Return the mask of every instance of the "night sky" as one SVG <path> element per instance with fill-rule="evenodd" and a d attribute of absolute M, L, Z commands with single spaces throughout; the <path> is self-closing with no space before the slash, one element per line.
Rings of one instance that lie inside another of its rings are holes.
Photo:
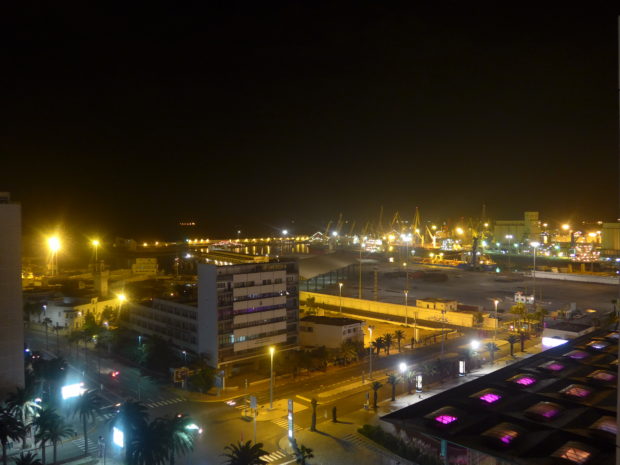
<path fill-rule="evenodd" d="M 424 220 L 479 216 L 483 203 L 492 219 L 521 218 L 523 210 L 537 210 L 549 221 L 616 219 L 618 206 L 617 10 L 543 9 L 520 3 L 521 9 L 444 8 L 411 6 L 420 2 L 289 2 L 209 2 L 209 6 L 172 1 L 129 11 L 121 4 L 95 5 L 40 2 L 5 13 L 2 20 L 3 65 L 0 191 L 8 189 L 23 206 L 25 233 L 63 225 L 63 229 L 140 239 L 177 237 L 179 220 L 195 220 L 203 235 L 234 237 L 238 228 L 248 234 L 269 234 L 286 226 L 294 232 L 312 233 L 342 213 L 360 223 L 377 218 L 382 204 L 387 218 L 396 210 L 409 219 L 418 205 Z"/>

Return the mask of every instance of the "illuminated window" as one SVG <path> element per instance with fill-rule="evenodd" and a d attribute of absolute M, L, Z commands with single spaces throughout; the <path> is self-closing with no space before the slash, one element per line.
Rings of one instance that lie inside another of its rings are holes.
<path fill-rule="evenodd" d="M 554 452 L 551 456 L 554 457 L 564 459 L 579 465 L 586 463 L 592 456 L 592 452 L 590 451 L 588 447 L 578 442 L 571 441 L 565 444 L 559 449 Z"/>
<path fill-rule="evenodd" d="M 618 340 L 620 338 L 620 334 L 617 332 L 612 332 L 608 334 L 605 337 L 608 339 Z"/>
<path fill-rule="evenodd" d="M 589 427 L 592 429 L 601 431 L 609 433 L 615 436 L 617 435 L 617 425 L 616 418 L 611 416 L 603 416 L 593 424 Z"/>
<path fill-rule="evenodd" d="M 533 418 L 539 420 L 550 420 L 555 418 L 564 410 L 561 406 L 555 403 L 549 402 L 540 402 L 525 410 L 525 415 Z"/>
<path fill-rule="evenodd" d="M 448 406 L 439 409 L 425 416 L 426 419 L 432 420 L 433 424 L 438 425 L 449 425 L 457 421 L 461 415 L 458 410 L 452 407 Z"/>
<path fill-rule="evenodd" d="M 560 389 L 560 393 L 569 396 L 579 398 L 584 398 L 590 395 L 592 391 L 585 386 L 582 385 L 572 384 L 561 390 Z"/>
<path fill-rule="evenodd" d="M 486 404 L 493 404 L 497 402 L 503 398 L 503 394 L 499 391 L 492 389 L 485 389 L 474 394 L 470 396 L 470 398 L 479 400 Z"/>
<path fill-rule="evenodd" d="M 554 372 L 558 372 L 562 370 L 566 367 L 565 365 L 559 362 L 555 361 L 550 361 L 538 366 L 540 367 L 538 368 L 545 370 Z"/>
<path fill-rule="evenodd" d="M 490 404 L 495 402 L 501 399 L 501 396 L 497 394 L 492 393 L 488 393 L 479 397 L 479 399 L 485 402 Z"/>
<path fill-rule="evenodd" d="M 586 352 L 578 350 L 574 350 L 570 352 L 569 352 L 563 356 L 570 358 L 574 360 L 582 360 L 590 356 L 591 355 Z"/>
<path fill-rule="evenodd" d="M 509 423 L 501 423 L 482 433 L 482 437 L 483 436 L 497 440 L 502 445 L 509 445 L 515 441 L 521 434 L 521 429 L 514 425 Z"/>
<path fill-rule="evenodd" d="M 533 377 L 528 375 L 520 374 L 513 377 L 508 380 L 523 387 L 526 387 L 532 385 L 538 381 Z"/>
<path fill-rule="evenodd" d="M 588 378 L 590 378 L 597 381 L 608 382 L 612 382 L 616 379 L 616 375 L 614 373 L 604 370 L 597 370 L 588 375 Z"/>
<path fill-rule="evenodd" d="M 600 341 L 596 340 L 598 341 L 593 341 L 587 344 L 587 347 L 592 348 L 596 350 L 602 350 L 608 347 L 609 345 L 609 343 L 602 341 Z"/>
<path fill-rule="evenodd" d="M 447 415 L 443 414 L 445 415 L 440 415 L 436 417 L 435 416 L 435 421 L 436 421 L 443 424 L 449 424 L 457 420 L 457 417 L 451 416 L 452 415 Z"/>

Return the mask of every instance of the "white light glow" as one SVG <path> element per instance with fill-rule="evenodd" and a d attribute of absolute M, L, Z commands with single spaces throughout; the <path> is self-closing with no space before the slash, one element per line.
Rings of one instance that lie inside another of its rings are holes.
<path fill-rule="evenodd" d="M 557 338 L 547 337 L 543 337 L 542 339 L 542 343 L 543 347 L 547 347 L 549 348 L 556 347 L 565 343 L 569 341 L 566 340 Z"/>
<path fill-rule="evenodd" d="M 124 435 L 123 431 L 122 431 L 116 427 L 113 427 L 113 443 L 119 447 L 123 448 L 124 446 Z"/>
<path fill-rule="evenodd" d="M 65 399 L 77 397 L 83 394 L 86 390 L 83 383 L 75 383 L 77 384 L 67 385 L 62 387 L 61 390 L 62 398 Z"/>

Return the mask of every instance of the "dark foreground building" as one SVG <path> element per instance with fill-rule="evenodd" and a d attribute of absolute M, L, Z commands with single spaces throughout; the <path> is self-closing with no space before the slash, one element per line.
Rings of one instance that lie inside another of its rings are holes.
<path fill-rule="evenodd" d="M 615 463 L 615 458 L 618 357 L 618 331 L 600 330 L 538 354 L 383 417 L 384 421 L 391 423 L 404 439 L 427 445 L 441 454 L 447 464 L 520 464 L 611 465 Z"/>

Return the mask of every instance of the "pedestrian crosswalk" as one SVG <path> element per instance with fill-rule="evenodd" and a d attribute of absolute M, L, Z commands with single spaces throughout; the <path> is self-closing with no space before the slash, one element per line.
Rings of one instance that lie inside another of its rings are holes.
<path fill-rule="evenodd" d="M 85 452 L 86 451 L 84 438 L 82 437 L 71 442 L 81 450 Z M 98 447 L 97 443 L 92 440 L 89 437 L 88 442 L 88 449 L 89 453 L 94 452 L 96 451 Z"/>
<path fill-rule="evenodd" d="M 350 433 L 341 438 L 344 440 L 358 446 L 364 447 L 378 453 L 384 453 L 380 448 L 376 446 L 371 442 L 359 434 L 355 433 Z"/>
<path fill-rule="evenodd" d="M 154 408 L 181 402 L 183 402 L 185 399 L 181 397 L 176 397 L 178 398 L 173 398 L 147 403 L 144 405 L 149 408 Z"/>
<path fill-rule="evenodd" d="M 266 462 L 273 463 L 284 459 L 288 457 L 290 455 L 285 452 L 281 450 L 277 450 L 277 451 L 270 453 L 271 454 L 261 456 L 260 459 Z"/>
<path fill-rule="evenodd" d="M 286 418 L 278 418 L 280 419 L 271 420 L 274 424 L 282 428 L 287 429 L 288 429 L 288 419 Z M 302 428 L 296 424 L 294 426 L 294 430 L 295 432 L 303 430 L 303 428 Z"/>

